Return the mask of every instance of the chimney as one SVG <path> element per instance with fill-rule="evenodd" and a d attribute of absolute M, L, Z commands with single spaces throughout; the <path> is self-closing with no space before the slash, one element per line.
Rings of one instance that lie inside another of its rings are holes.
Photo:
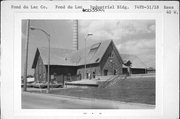
<path fill-rule="evenodd" d="M 78 50 L 78 20 L 73 20 L 73 50 Z"/>

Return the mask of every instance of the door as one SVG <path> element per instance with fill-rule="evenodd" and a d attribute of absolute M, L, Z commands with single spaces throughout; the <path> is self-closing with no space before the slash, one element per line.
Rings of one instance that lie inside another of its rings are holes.
<path fill-rule="evenodd" d="M 108 72 L 109 71 L 105 69 L 104 72 L 104 76 L 107 76 Z"/>

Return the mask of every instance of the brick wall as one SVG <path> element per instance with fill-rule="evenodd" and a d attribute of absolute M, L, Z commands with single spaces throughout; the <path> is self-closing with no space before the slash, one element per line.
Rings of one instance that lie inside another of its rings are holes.
<path fill-rule="evenodd" d="M 91 75 L 91 78 L 93 74 L 97 76 L 97 75 L 101 75 L 100 67 L 99 64 L 90 64 L 86 66 L 86 73 L 92 74 Z M 85 75 L 85 66 L 80 66 L 82 67 L 78 67 L 77 71 L 77 75 L 80 74 L 82 79 L 86 78 L 84 77 L 86 76 L 87 78 L 87 74 Z"/>
<path fill-rule="evenodd" d="M 112 50 L 111 54 L 110 52 L 111 56 L 110 54 L 108 58 L 107 56 L 107 60 L 105 62 L 103 67 L 102 68 L 102 75 L 106 75 L 105 73 L 107 73 L 107 75 L 112 75 L 120 74 L 118 75 L 122 74 L 122 64 L 118 58 L 117 57 L 114 51 Z"/>
<path fill-rule="evenodd" d="M 43 63 L 42 58 L 39 56 L 35 70 L 35 75 L 34 73 L 35 77 L 35 81 L 38 82 L 46 81 L 47 80 L 46 69 L 46 68 Z"/>
<path fill-rule="evenodd" d="M 113 75 L 118 74 L 122 74 L 122 61 L 118 51 L 117 50 L 114 44 L 112 42 L 107 49 L 106 52 L 103 57 L 100 63 L 96 64 L 90 64 L 86 66 L 86 73 L 94 74 L 92 73 L 94 72 L 96 76 Z M 85 75 L 85 69 L 84 71 L 85 67 L 84 69 L 85 66 L 82 66 L 77 69 L 77 74 L 80 74 L 82 78 L 86 78 L 84 77 L 88 74 Z"/>
<path fill-rule="evenodd" d="M 119 53 L 116 48 L 114 44 L 112 42 L 107 49 L 106 53 L 105 53 L 101 62 L 101 74 L 104 75 L 109 75 L 120 74 L 118 75 L 122 74 L 122 63 Z"/>

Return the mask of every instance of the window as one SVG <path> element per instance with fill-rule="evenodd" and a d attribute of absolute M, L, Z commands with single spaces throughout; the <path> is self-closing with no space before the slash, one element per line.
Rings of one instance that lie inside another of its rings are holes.
<path fill-rule="evenodd" d="M 108 57 L 111 58 L 113 58 L 113 53 L 111 53 L 113 52 L 109 53 Z"/>
<path fill-rule="evenodd" d="M 42 76 L 40 73 L 39 75 L 40 81 L 42 77 Z"/>
<path fill-rule="evenodd" d="M 112 58 L 114 56 L 112 52 L 111 55 Z"/>
<path fill-rule="evenodd" d="M 97 50 L 99 47 L 101 43 L 99 43 L 92 45 L 92 47 L 90 49 L 89 54 L 94 54 Z"/>
<path fill-rule="evenodd" d="M 104 76 L 107 76 L 108 74 L 108 70 L 105 69 L 104 72 Z"/>
<path fill-rule="evenodd" d="M 95 78 L 95 72 L 93 72 L 93 78 Z"/>
<path fill-rule="evenodd" d="M 97 43 L 97 44 L 92 45 L 92 47 L 91 47 L 88 55 L 88 59 L 90 59 L 94 56 L 98 49 L 101 43 Z"/>
<path fill-rule="evenodd" d="M 100 58 L 98 58 L 97 57 L 96 62 L 98 62 Z"/>
<path fill-rule="evenodd" d="M 89 77 L 89 73 L 86 73 L 86 79 L 90 78 Z"/>
<path fill-rule="evenodd" d="M 79 74 L 78 77 L 79 75 L 79 80 L 81 80 L 82 76 L 80 72 Z"/>
<path fill-rule="evenodd" d="M 98 49 L 101 43 L 97 43 L 97 44 L 92 45 L 90 50 L 93 50 Z"/>
<path fill-rule="evenodd" d="M 46 73 L 44 71 L 43 76 L 44 80 L 46 77 Z"/>
<path fill-rule="evenodd" d="M 117 73 L 117 70 L 114 70 L 114 75 L 118 74 Z"/>

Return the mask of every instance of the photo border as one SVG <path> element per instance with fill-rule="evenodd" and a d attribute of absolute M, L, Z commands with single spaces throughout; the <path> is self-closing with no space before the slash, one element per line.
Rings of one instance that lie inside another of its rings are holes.
<path fill-rule="evenodd" d="M 1 119 L 37 119 L 41 118 L 46 119 L 65 118 L 73 119 L 71 118 L 80 119 L 107 119 L 111 118 L 115 119 L 124 118 L 142 119 L 146 118 L 151 119 L 175 119 L 179 118 L 179 58 L 180 54 L 179 39 L 179 1 L 105 1 L 42 1 L 2 1 L 1 4 Z M 37 109 L 30 110 L 24 109 L 22 111 L 20 104 L 15 104 L 21 102 L 20 75 L 21 62 L 21 58 L 16 57 L 21 55 L 21 53 L 19 54 L 21 47 L 19 43 L 21 43 L 21 19 L 42 19 L 49 18 L 53 16 L 55 17 L 51 19 L 60 19 L 58 15 L 64 14 L 63 19 L 70 19 L 66 14 L 71 12 L 73 14 L 72 19 L 79 19 L 83 16 L 99 16 L 94 19 L 99 19 L 104 15 L 118 19 L 113 15 L 121 15 L 120 19 L 132 19 L 131 15 L 142 15 L 142 14 L 146 16 L 146 18 L 142 18 L 139 16 L 135 16 L 134 20 L 135 19 L 148 19 L 156 18 L 156 86 L 156 108 L 152 110 L 146 109 L 138 109 L 134 110 L 126 109 L 113 110 L 113 114 L 111 110 L 105 110 L 103 114 L 101 110 L 85 110 L 87 109 L 80 110 L 76 109 L 73 113 L 69 113 L 68 109 L 58 110 L 47 110 L 43 109 L 42 111 Z M 58 10 L 54 8 L 54 4 L 73 5 L 81 5 L 85 8 L 88 8 L 90 4 L 95 5 L 109 5 L 113 4 L 126 5 L 132 8 L 128 10 L 120 9 L 107 9 L 102 13 L 82 13 L 82 9 L 72 9 L 74 10 L 60 9 Z M 40 4 L 50 6 L 48 10 L 16 9 L 12 9 L 10 5 L 42 5 Z M 158 5 L 160 9 L 134 9 L 135 5 Z M 172 9 L 165 9 L 164 6 L 169 6 L 174 8 Z M 65 113 L 63 114 L 54 114 L 57 113 Z M 176 14 L 172 11 L 177 11 Z M 169 11 L 173 13 L 171 15 Z M 127 14 L 122 13 L 126 12 Z"/>
<path fill-rule="evenodd" d="M 43 114 L 45 116 L 67 116 L 67 112 L 72 114 L 70 115 L 73 116 L 80 116 L 78 115 L 84 116 L 84 113 L 93 113 L 99 115 L 100 112 L 102 117 L 103 116 L 128 116 L 141 116 L 157 116 L 162 114 L 163 104 L 162 105 L 163 95 L 163 85 L 162 87 L 163 81 L 163 67 L 162 63 L 163 57 L 163 25 L 162 27 L 163 19 L 162 14 L 156 13 L 123 13 L 111 13 L 101 14 L 95 13 L 91 14 L 75 13 L 25 13 L 16 13 L 15 18 L 14 35 L 15 33 L 14 46 L 14 80 L 14 93 L 14 112 L 16 116 L 39 116 Z M 18 52 L 21 52 L 21 21 L 25 19 L 34 19 L 38 20 L 39 19 L 44 20 L 42 19 L 51 20 L 66 20 L 75 19 L 90 20 L 88 19 L 95 20 L 148 20 L 155 20 L 156 22 L 156 40 L 155 38 L 156 44 L 156 77 L 155 81 L 156 87 L 156 104 L 155 109 L 104 109 L 106 110 L 98 109 L 21 109 L 21 83 L 19 80 L 21 76 L 21 63 L 21 57 L 22 55 Z"/>

